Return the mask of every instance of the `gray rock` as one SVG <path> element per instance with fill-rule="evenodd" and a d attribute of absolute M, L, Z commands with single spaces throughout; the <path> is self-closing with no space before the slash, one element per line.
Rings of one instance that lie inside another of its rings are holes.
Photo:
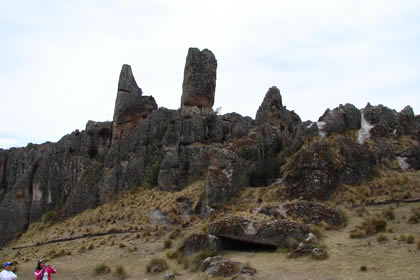
<path fill-rule="evenodd" d="M 354 129 L 360 129 L 361 118 L 360 111 L 356 107 L 351 104 L 345 104 L 344 106 L 340 104 L 339 107 L 332 110 L 327 109 L 323 115 L 319 118 L 319 122 L 324 122 L 325 124 L 322 131 L 328 135 L 332 133 L 343 133 L 347 130 Z"/>
<path fill-rule="evenodd" d="M 313 250 L 318 243 L 319 241 L 317 237 L 313 234 L 311 233 L 309 233 L 307 238 L 300 242 L 298 248 L 297 248 L 290 253 L 289 254 L 290 257 L 297 257 L 310 253 L 312 253 Z"/>
<path fill-rule="evenodd" d="M 175 275 L 172 273 L 167 272 L 166 274 L 165 272 L 164 279 L 165 280 L 171 280 L 175 279 Z"/>
<path fill-rule="evenodd" d="M 130 65 L 123 65 L 120 75 L 120 77 L 117 96 L 115 104 L 113 122 L 113 130 L 112 135 L 113 141 L 122 139 L 138 124 L 149 115 L 153 111 L 157 110 L 157 104 L 152 96 L 142 96 L 142 90 L 137 85 L 132 73 Z"/>
<path fill-rule="evenodd" d="M 204 234 L 193 234 L 189 236 L 188 236 L 185 241 L 183 245 L 178 249 L 182 252 L 183 256 L 190 256 L 200 251 L 205 250 L 210 251 L 217 252 L 222 250 L 222 245 L 221 240 L 217 237 L 212 235 Z"/>
<path fill-rule="evenodd" d="M 212 276 L 213 277 L 225 277 L 223 278 L 230 277 L 236 275 L 255 275 L 256 269 L 245 265 L 239 262 L 235 262 L 220 256 L 216 256 L 214 257 L 210 257 L 204 260 L 202 264 L 201 268 L 203 272 Z"/>
<path fill-rule="evenodd" d="M 274 86 L 269 89 L 264 98 L 264 99 L 257 112 L 255 120 L 256 124 L 269 123 L 276 126 L 280 127 L 281 131 L 286 131 L 292 133 L 301 122 L 300 118 L 297 114 L 292 111 L 287 110 L 282 104 L 282 100 L 279 89 Z"/>
<path fill-rule="evenodd" d="M 285 247 L 289 246 L 289 240 L 292 238 L 298 240 L 303 240 L 309 232 L 306 226 L 293 222 L 282 220 L 265 221 L 263 220 L 252 220 L 247 218 L 236 216 L 231 216 L 216 221 L 210 224 L 208 229 L 209 233 L 220 238 L 224 238 L 268 246 Z"/>
<path fill-rule="evenodd" d="M 181 101 L 181 107 L 192 106 L 212 108 L 214 102 L 216 82 L 216 78 L 217 62 L 215 57 L 211 51 L 206 49 L 202 51 L 196 48 L 190 48 L 187 55 L 184 72 L 183 91 Z"/>
<path fill-rule="evenodd" d="M 310 223 L 314 223 L 316 224 L 322 221 L 326 223 L 331 226 L 341 226 L 345 225 L 346 221 L 344 216 L 340 214 L 338 210 L 327 205 L 321 203 L 306 201 L 297 201 L 295 202 L 290 202 L 279 205 L 265 206 L 257 209 L 256 213 L 264 214 L 279 219 L 283 219 L 289 217 L 293 217 L 306 218 Z"/>
<path fill-rule="evenodd" d="M 334 141 L 323 139 L 312 143 L 297 153 L 293 158 L 284 168 L 284 180 L 289 198 L 302 198 L 307 200 L 311 200 L 315 199 L 322 200 L 328 199 L 340 183 L 350 184 L 357 184 L 368 177 L 375 162 L 373 155 L 368 148 L 357 143 L 346 137 L 338 136 Z"/>

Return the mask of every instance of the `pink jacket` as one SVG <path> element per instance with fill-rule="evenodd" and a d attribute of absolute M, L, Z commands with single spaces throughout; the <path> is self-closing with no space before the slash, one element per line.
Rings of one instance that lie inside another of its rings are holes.
<path fill-rule="evenodd" d="M 46 267 L 42 270 L 35 270 L 34 274 L 36 278 L 36 280 L 41 280 L 41 276 L 44 269 L 45 269 L 45 273 L 49 274 L 48 275 L 48 280 L 51 280 L 51 273 L 56 273 L 56 270 L 52 267 Z"/>

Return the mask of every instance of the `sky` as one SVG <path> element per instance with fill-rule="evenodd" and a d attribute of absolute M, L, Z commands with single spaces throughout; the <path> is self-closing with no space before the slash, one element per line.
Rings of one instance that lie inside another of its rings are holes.
<path fill-rule="evenodd" d="M 284 105 L 305 120 L 317 121 L 327 108 L 333 109 L 341 104 L 350 103 L 361 109 L 369 102 L 373 105 L 382 104 L 399 111 L 409 104 L 417 115 L 420 111 L 420 1 L 401 0 L 397 1 L 379 0 L 360 1 L 312 0 L 278 1 L 218 0 L 207 1 L 195 0 L 114 0 L 74 0 L 70 1 L 54 0 L 0 0 L 0 148 L 20 147 L 32 143 L 55 142 L 76 129 L 83 130 L 88 120 L 112 121 L 119 75 L 123 63 L 131 65 L 136 81 L 146 95 L 152 95 L 159 106 L 177 110 L 180 106 L 185 59 L 189 48 L 210 49 L 218 61 L 216 92 L 214 108 L 221 107 L 221 114 L 233 112 L 254 118 L 267 90 L 273 85 L 280 89 Z"/>

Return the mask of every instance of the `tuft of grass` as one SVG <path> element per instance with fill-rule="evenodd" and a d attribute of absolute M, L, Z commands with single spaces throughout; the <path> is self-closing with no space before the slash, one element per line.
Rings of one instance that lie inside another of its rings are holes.
<path fill-rule="evenodd" d="M 410 224 L 417 224 L 419 221 L 419 217 L 418 219 L 417 215 L 413 214 L 408 218 L 407 222 Z"/>
<path fill-rule="evenodd" d="M 115 272 L 113 274 L 114 277 L 119 280 L 124 280 L 128 278 L 128 274 L 122 265 L 118 265 L 116 268 Z"/>
<path fill-rule="evenodd" d="M 363 265 L 363 266 L 360 267 L 360 271 L 364 272 L 367 271 L 367 267 Z"/>
<path fill-rule="evenodd" d="M 56 210 L 49 210 L 44 214 L 42 218 L 43 222 L 47 224 L 51 224 L 57 221 L 58 217 L 58 211 Z"/>
<path fill-rule="evenodd" d="M 351 230 L 350 235 L 351 238 L 360 238 L 369 236 L 374 235 L 380 232 L 384 232 L 386 231 L 387 223 L 383 218 L 379 217 L 373 217 L 371 218 L 365 218 L 361 225 L 356 226 L 355 228 Z"/>
<path fill-rule="evenodd" d="M 376 237 L 378 238 L 376 238 L 378 242 L 384 242 L 388 241 L 388 237 L 386 236 L 387 235 L 381 234 Z"/>
<path fill-rule="evenodd" d="M 172 240 L 165 240 L 163 243 L 163 248 L 166 249 L 172 248 Z"/>
<path fill-rule="evenodd" d="M 387 220 L 393 220 L 395 217 L 394 209 L 392 207 L 388 207 L 388 208 L 383 210 L 382 212 L 382 216 Z"/>
<path fill-rule="evenodd" d="M 415 239 L 416 238 L 412 235 L 408 235 L 406 239 L 407 244 L 413 244 Z"/>
<path fill-rule="evenodd" d="M 154 257 L 156 258 L 151 259 L 147 265 L 146 266 L 146 272 L 148 273 L 161 272 L 165 271 L 168 267 L 168 265 L 166 261 L 162 258 Z"/>
<path fill-rule="evenodd" d="M 189 267 L 191 271 L 196 272 L 200 269 L 202 263 L 206 258 L 215 256 L 216 254 L 216 252 L 209 250 L 201 250 L 192 255 L 187 258 L 188 267 Z"/>
<path fill-rule="evenodd" d="M 103 263 L 95 266 L 93 273 L 94 276 L 103 275 L 107 274 L 111 272 L 111 268 L 107 265 Z"/>

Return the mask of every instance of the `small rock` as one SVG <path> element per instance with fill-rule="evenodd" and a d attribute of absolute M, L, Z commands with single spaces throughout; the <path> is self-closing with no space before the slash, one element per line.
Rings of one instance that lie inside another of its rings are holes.
<path fill-rule="evenodd" d="M 324 249 L 318 248 L 314 248 L 312 251 L 312 257 L 319 260 L 323 260 L 327 258 L 328 257 L 327 253 Z"/>
<path fill-rule="evenodd" d="M 165 273 L 164 280 L 170 280 L 175 279 L 175 275 L 172 273 L 171 273 L 167 272 L 169 273 Z"/>

